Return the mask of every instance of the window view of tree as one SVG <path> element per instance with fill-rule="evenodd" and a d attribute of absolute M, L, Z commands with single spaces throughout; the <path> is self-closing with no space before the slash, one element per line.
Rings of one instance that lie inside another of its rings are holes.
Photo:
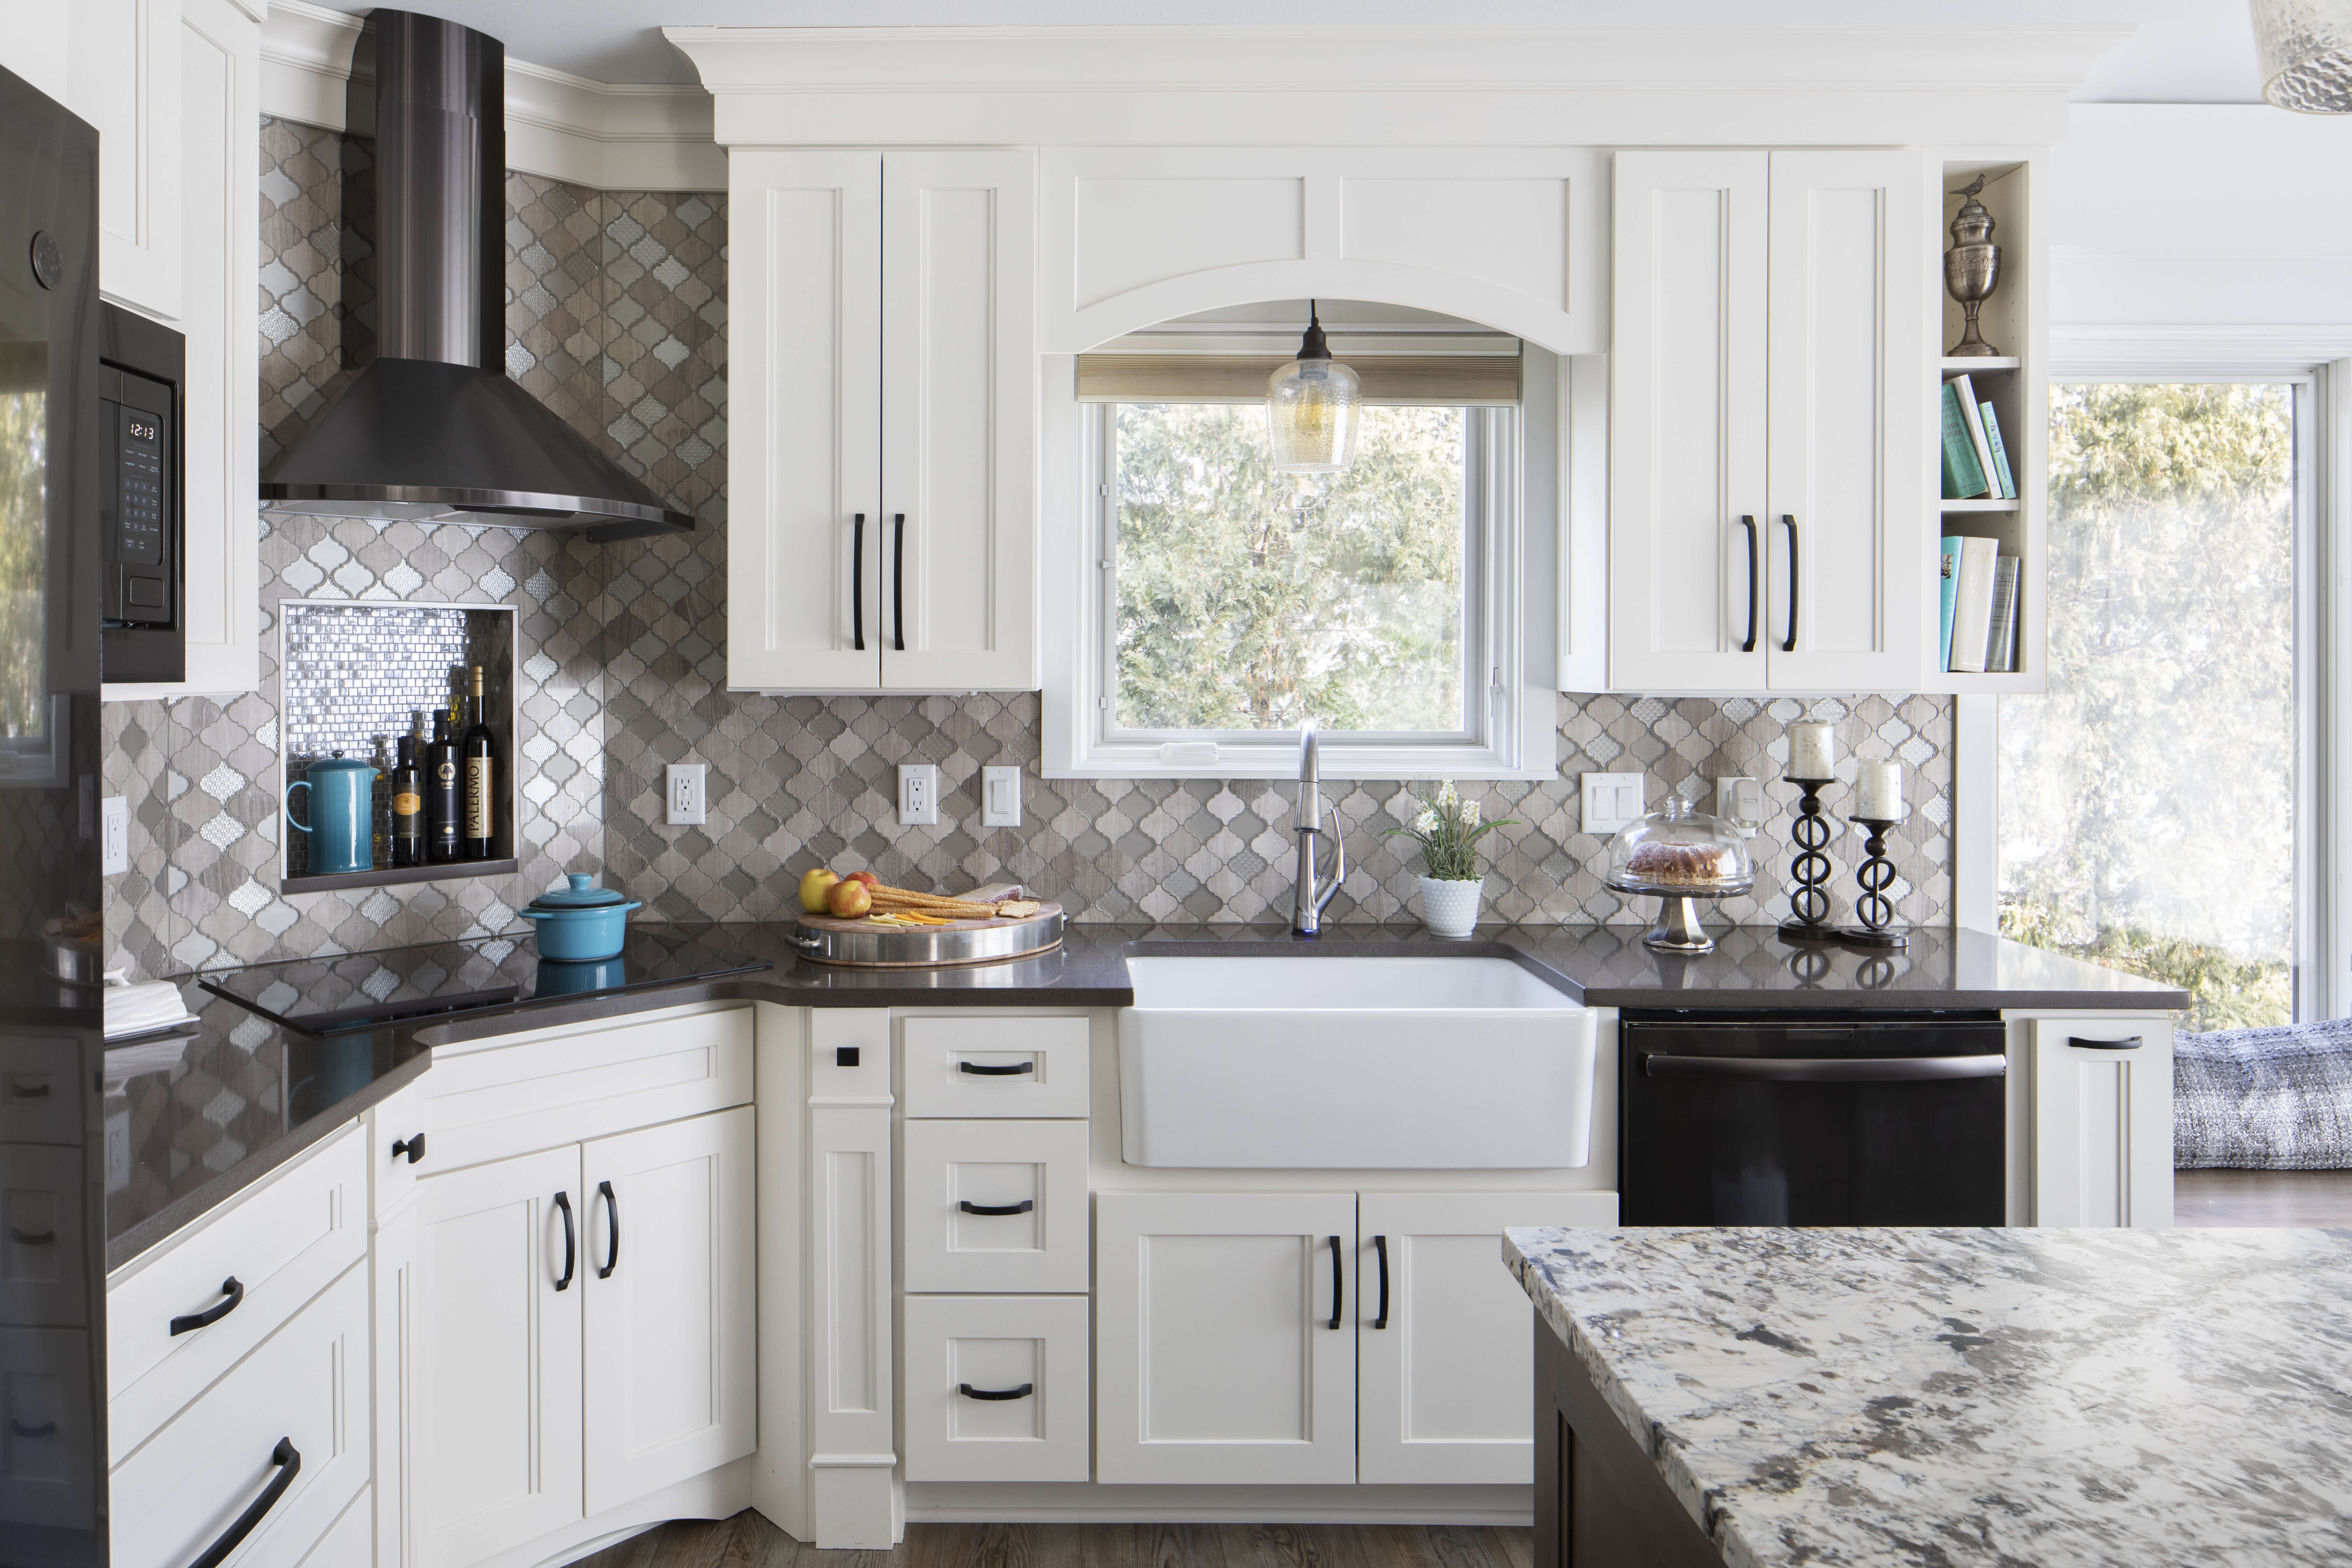
<path fill-rule="evenodd" d="M 2210 1029 L 2291 1022 L 2294 861 L 2294 391 L 2269 384 L 2099 384 L 2053 386 L 2049 484 L 2048 693 L 2000 700 L 2000 920 L 2005 935 L 2177 984 L 2195 998 L 2187 1028 Z"/>
<path fill-rule="evenodd" d="M 45 477 L 46 396 L 42 391 L 0 391 L 0 738 L 33 740 L 44 736 L 47 543 Z"/>
<path fill-rule="evenodd" d="M 1365 407 L 1354 465 L 1341 475 L 1296 476 L 1274 472 L 1264 408 L 1244 405 L 1119 405 L 1115 417 L 1116 724 L 1127 730 L 1286 731 L 1312 717 L 1334 731 L 1458 732 L 1465 729 L 1465 409 L 1444 407 Z"/>

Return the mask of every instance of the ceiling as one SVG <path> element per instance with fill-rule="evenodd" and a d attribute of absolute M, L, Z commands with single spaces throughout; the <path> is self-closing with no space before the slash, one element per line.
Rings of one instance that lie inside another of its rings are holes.
<path fill-rule="evenodd" d="M 1424 26 L 1430 17 L 1428 0 L 408 0 L 405 8 L 451 17 L 502 39 L 512 57 L 604 82 L 692 82 L 693 68 L 658 34 L 661 25 L 826 26 L 1164 25 Z M 2139 32 L 2101 61 L 2075 97 L 2079 101 L 2252 102 L 2260 99 L 2246 0 L 1783 0 L 1773 15 L 1788 26 L 2020 26 L 2065 25 L 2137 25 Z M 1625 0 L 1448 0 L 1447 19 L 1463 26 L 1626 25 Z M 1759 25 L 1755 0 L 1678 0 L 1672 12 L 1682 26 Z M 332 8 L 363 14 L 370 6 L 349 0 L 325 0 Z"/>

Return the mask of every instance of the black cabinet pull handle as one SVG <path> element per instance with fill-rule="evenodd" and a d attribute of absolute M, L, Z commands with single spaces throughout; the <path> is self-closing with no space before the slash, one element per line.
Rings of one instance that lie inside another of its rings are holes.
<path fill-rule="evenodd" d="M 1024 1199 L 1016 1204 L 1004 1205 L 976 1205 L 968 1200 L 961 1201 L 959 1206 L 961 1212 L 982 1216 L 1006 1216 L 1030 1212 L 1034 1207 L 1034 1200 Z"/>
<path fill-rule="evenodd" d="M 866 515 L 862 512 L 855 515 L 853 535 L 853 647 L 855 651 L 864 651 L 862 611 L 862 588 L 863 535 Z"/>
<path fill-rule="evenodd" d="M 1783 514 L 1781 521 L 1788 531 L 1790 563 L 1789 613 L 1787 637 L 1781 646 L 1782 652 L 1793 652 L 1797 644 L 1800 593 L 1798 527 L 1791 514 Z"/>
<path fill-rule="evenodd" d="M 1011 1076 L 1034 1073 L 1035 1068 L 1034 1061 L 1011 1065 L 993 1065 L 960 1061 L 958 1065 L 961 1073 L 977 1076 Z"/>
<path fill-rule="evenodd" d="M 1340 1327 L 1343 1301 L 1341 1238 L 1333 1234 L 1328 1239 L 1333 1273 L 1331 1314 L 1328 1324 L 1329 1329 L 1336 1331 Z"/>
<path fill-rule="evenodd" d="M 11 1085 L 11 1093 L 14 1098 L 26 1100 L 43 1099 L 48 1097 L 51 1091 L 51 1087 L 47 1081 L 37 1086 Z"/>
<path fill-rule="evenodd" d="M 1759 632 L 1758 621 L 1760 593 L 1758 528 L 1753 515 L 1742 515 L 1741 522 L 1745 531 L 1748 556 L 1748 592 L 1747 634 L 1741 648 L 1742 653 L 1752 653 L 1756 649 Z"/>
<path fill-rule="evenodd" d="M 600 1181 L 598 1190 L 607 1207 L 608 1220 L 608 1254 L 606 1261 L 598 1270 L 598 1279 L 609 1279 L 617 1264 L 619 1230 L 616 1197 L 610 1181 Z"/>
<path fill-rule="evenodd" d="M 211 1325 L 229 1314 L 240 1305 L 245 1296 L 245 1287 L 232 1275 L 225 1280 L 221 1288 L 225 1300 L 207 1310 L 197 1313 L 173 1317 L 168 1324 L 169 1335 L 173 1337 Z"/>
<path fill-rule="evenodd" d="M 1373 1239 L 1378 1263 L 1378 1309 L 1372 1327 L 1376 1330 L 1387 1330 L 1390 1312 L 1390 1286 L 1388 1248 L 1386 1235 L 1376 1235 Z"/>
<path fill-rule="evenodd" d="M 959 1384 L 959 1393 L 964 1397 L 982 1401 L 1009 1401 L 1029 1396 L 1034 1391 L 1034 1384 L 1025 1383 L 1015 1388 L 1000 1390 L 986 1390 L 977 1389 L 968 1383 Z"/>
<path fill-rule="evenodd" d="M 1891 1058 L 1742 1058 L 1650 1054 L 1641 1057 L 1642 1076 L 1661 1079 L 1848 1083 L 1930 1080 L 2006 1077 L 2007 1058 L 2000 1054 Z"/>
<path fill-rule="evenodd" d="M 2067 1044 L 2074 1048 L 2120 1051 L 2140 1049 L 2144 1043 L 2143 1037 L 2133 1037 L 2114 1040 L 2091 1039 L 2071 1036 Z"/>
<path fill-rule="evenodd" d="M 425 1146 L 425 1135 L 421 1131 L 407 1139 L 397 1141 L 391 1146 L 392 1156 L 396 1159 L 404 1155 L 409 1163 L 414 1164 L 420 1162 L 424 1156 Z"/>
<path fill-rule="evenodd" d="M 189 1568 L 215 1568 L 232 1554 L 289 1489 L 299 1473 L 303 1460 L 289 1437 L 281 1437 L 271 1453 L 271 1463 L 278 1471 L 268 1487 L 209 1548 L 192 1563 Z"/>
<path fill-rule="evenodd" d="M 564 1266 L 562 1274 L 553 1288 L 560 1292 L 567 1289 L 573 1279 L 576 1263 L 576 1240 L 572 1207 L 566 1192 L 558 1192 L 553 1200 L 563 1219 L 565 1245 Z"/>
<path fill-rule="evenodd" d="M 56 1233 L 53 1229 L 37 1233 L 28 1233 L 11 1225 L 9 1232 L 12 1240 L 21 1246 L 43 1246 L 52 1244 L 56 1239 Z"/>
<path fill-rule="evenodd" d="M 906 528 L 906 513 L 895 513 L 893 586 L 894 651 L 905 652 L 903 595 L 904 553 Z"/>
<path fill-rule="evenodd" d="M 58 1425 L 54 1420 L 37 1427 L 28 1426 L 11 1418 L 9 1425 L 12 1434 L 21 1438 L 37 1438 L 51 1436 L 58 1430 Z"/>

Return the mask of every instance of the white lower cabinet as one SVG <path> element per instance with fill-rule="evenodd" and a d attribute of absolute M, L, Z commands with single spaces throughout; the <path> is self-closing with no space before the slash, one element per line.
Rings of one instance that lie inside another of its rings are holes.
<path fill-rule="evenodd" d="M 905 1300 L 905 1470 L 908 1481 L 1083 1481 L 1088 1479 L 1088 1300 L 1083 1296 L 912 1296 Z"/>
<path fill-rule="evenodd" d="M 1357 1196 L 1344 1193 L 1097 1194 L 1097 1418 L 1096 1478 L 1104 1483 L 1352 1483 L 1356 1479 L 1355 1395 L 1358 1338 L 1345 1307 L 1346 1265 L 1356 1250 Z"/>
<path fill-rule="evenodd" d="M 2173 1222 L 2172 1028 L 2161 1014 L 2135 1016 L 2036 1018 L 2030 1021 L 2032 1225 L 2043 1226 L 2169 1226 Z"/>

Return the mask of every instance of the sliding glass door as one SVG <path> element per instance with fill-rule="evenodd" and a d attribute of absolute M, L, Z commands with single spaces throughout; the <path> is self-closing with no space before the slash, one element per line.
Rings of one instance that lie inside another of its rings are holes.
<path fill-rule="evenodd" d="M 2000 918 L 2004 935 L 2180 984 L 2196 997 L 2186 1028 L 2205 1029 L 2292 1022 L 2305 916 L 2309 742 L 2298 699 L 2310 688 L 2305 667 L 2308 500 L 2298 460 L 2298 422 L 2311 416 L 2307 383 L 2064 383 L 2051 389 L 2047 694 L 2000 699 Z"/>

